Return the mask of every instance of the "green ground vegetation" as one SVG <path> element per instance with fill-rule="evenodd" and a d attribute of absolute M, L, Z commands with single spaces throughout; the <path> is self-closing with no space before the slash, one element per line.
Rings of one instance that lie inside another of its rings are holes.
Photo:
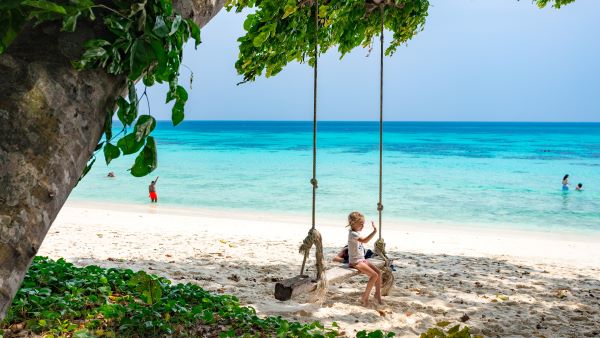
<path fill-rule="evenodd" d="M 39 335 L 43 337 L 255 337 L 337 337 L 346 335 L 334 321 L 329 327 L 318 322 L 304 323 L 286 320 L 280 317 L 258 316 L 252 307 L 242 306 L 235 296 L 211 293 L 194 284 L 172 284 L 170 280 L 140 271 L 136 272 L 128 269 L 103 268 L 96 266 L 77 267 L 63 259 L 53 260 L 46 257 L 36 257 L 4 320 L 0 325 L 0 338 L 5 337 Z M 472 338 L 468 327 L 456 325 L 448 329 L 450 322 L 441 322 L 423 334 L 422 338 Z M 395 334 L 379 330 L 369 331 L 357 332 L 356 338 L 392 338 Z"/>
<path fill-rule="evenodd" d="M 7 337 L 29 333 L 49 337 L 154 337 L 161 336 L 194 337 L 335 337 L 341 334 L 335 322 L 329 328 L 318 322 L 306 323 L 295 322 L 272 316 L 264 317 L 258 316 L 252 307 L 241 306 L 236 297 L 211 293 L 194 284 L 173 284 L 167 279 L 148 274 L 142 271 L 136 272 L 128 269 L 102 268 L 97 266 L 77 267 L 61 258 L 55 261 L 44 257 L 36 257 L 8 312 L 4 322 L 0 324 L 1 334 Z M 358 337 L 390 337 L 394 335 L 377 330 L 372 332 L 361 331 Z"/>

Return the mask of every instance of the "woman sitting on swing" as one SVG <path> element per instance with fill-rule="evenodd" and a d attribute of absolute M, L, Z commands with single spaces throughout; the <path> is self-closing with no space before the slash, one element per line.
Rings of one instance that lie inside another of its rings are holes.
<path fill-rule="evenodd" d="M 348 219 L 348 226 L 350 227 L 348 237 L 349 266 L 356 269 L 365 274 L 369 277 L 368 283 L 364 292 L 361 298 L 361 303 L 365 306 L 367 306 L 371 290 L 375 285 L 375 299 L 379 304 L 383 304 L 381 297 L 382 275 L 380 270 L 370 262 L 365 259 L 365 252 L 362 244 L 370 241 L 376 233 L 377 229 L 372 221 L 373 230 L 367 237 L 361 237 L 359 233 L 364 228 L 365 218 L 361 213 L 356 211 L 349 214 Z"/>

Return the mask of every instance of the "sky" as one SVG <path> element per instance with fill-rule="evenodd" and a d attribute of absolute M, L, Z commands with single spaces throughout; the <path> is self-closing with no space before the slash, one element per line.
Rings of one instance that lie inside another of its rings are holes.
<path fill-rule="evenodd" d="M 390 121 L 509 121 L 600 122 L 600 19 L 600 0 L 580 0 L 559 10 L 552 8 L 538 9 L 530 0 L 430 0 L 431 5 L 424 30 L 384 62 L 384 118 Z M 312 68 L 304 64 L 292 63 L 276 76 L 269 78 L 262 77 L 253 82 L 235 85 L 243 79 L 235 71 L 234 64 L 238 54 L 238 37 L 243 35 L 244 15 L 223 10 L 202 29 L 202 43 L 196 51 L 191 42 L 186 46 L 180 80 L 190 94 L 186 109 L 186 120 L 312 120 Z M 367 50 L 359 48 L 340 60 L 338 52 L 334 48 L 319 59 L 318 120 L 378 120 L 378 49 L 368 57 Z M 154 86 L 148 90 L 152 115 L 159 119 L 170 119 L 170 106 L 164 104 L 166 86 Z M 189 89 L 190 70 L 194 71 L 194 83 Z"/>

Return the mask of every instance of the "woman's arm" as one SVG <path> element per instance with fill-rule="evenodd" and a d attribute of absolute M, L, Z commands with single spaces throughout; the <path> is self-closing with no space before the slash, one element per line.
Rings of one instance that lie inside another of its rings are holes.
<path fill-rule="evenodd" d="M 360 237 L 356 240 L 361 243 L 366 243 L 370 241 L 373 237 L 376 234 L 377 230 L 375 226 L 373 220 L 372 223 L 373 231 L 366 237 Z"/>

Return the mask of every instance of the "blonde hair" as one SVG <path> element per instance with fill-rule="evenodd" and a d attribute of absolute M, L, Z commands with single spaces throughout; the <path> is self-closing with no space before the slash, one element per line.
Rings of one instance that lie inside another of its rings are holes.
<path fill-rule="evenodd" d="M 348 216 L 348 225 L 352 230 L 353 225 L 357 224 L 361 222 L 364 223 L 365 219 L 363 214 L 357 211 L 353 211 L 355 212 L 351 212 Z"/>

